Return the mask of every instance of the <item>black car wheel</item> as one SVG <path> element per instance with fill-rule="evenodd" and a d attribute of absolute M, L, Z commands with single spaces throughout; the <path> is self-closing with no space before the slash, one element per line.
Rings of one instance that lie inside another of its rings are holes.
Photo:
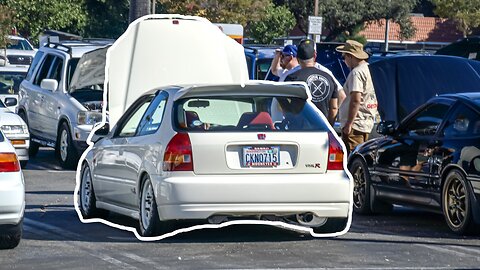
<path fill-rule="evenodd" d="M 0 249 L 12 249 L 16 247 L 20 243 L 22 236 L 22 227 L 23 221 L 22 221 L 18 224 L 10 227 L 5 230 L 2 229 L 2 231 L 0 234 Z"/>
<path fill-rule="evenodd" d="M 68 125 L 64 122 L 60 128 L 59 131 L 56 146 L 56 150 L 61 166 L 66 169 L 71 169 L 76 167 L 78 160 L 78 155 L 76 150 L 73 145 L 73 143 Z"/>
<path fill-rule="evenodd" d="M 93 187 L 93 182 L 90 169 L 88 165 L 84 164 L 82 167 L 81 174 L 79 196 L 79 208 L 83 218 L 104 217 L 108 215 L 108 211 L 101 209 L 96 208 L 96 198 L 95 193 Z"/>
<path fill-rule="evenodd" d="M 360 158 L 355 158 L 351 164 L 349 169 L 352 175 L 354 183 L 353 198 L 354 213 L 365 214 L 371 214 L 370 201 L 370 175 L 367 167 L 364 163 Z"/>
<path fill-rule="evenodd" d="M 475 224 L 473 218 L 472 208 L 469 188 L 466 180 L 463 174 L 457 170 L 451 170 L 446 177 L 442 192 L 442 207 L 446 222 L 450 229 L 457 234 L 469 234 L 475 232 Z"/>
<path fill-rule="evenodd" d="M 349 167 L 349 171 L 351 172 L 354 182 L 353 201 L 353 209 L 355 213 L 361 214 L 384 213 L 388 213 L 393 209 L 393 205 L 389 203 L 378 200 L 372 192 L 371 181 L 370 174 L 367 166 L 361 158 L 355 158 L 351 163 Z"/>

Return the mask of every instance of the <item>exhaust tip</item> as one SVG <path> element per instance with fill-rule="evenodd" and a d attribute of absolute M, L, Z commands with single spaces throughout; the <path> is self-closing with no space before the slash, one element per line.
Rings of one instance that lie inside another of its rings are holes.
<path fill-rule="evenodd" d="M 326 217 L 319 217 L 314 214 L 315 213 L 308 212 L 307 213 L 297 214 L 296 217 L 297 222 L 301 225 L 311 227 L 318 227 L 323 225 L 326 223 L 327 219 Z"/>

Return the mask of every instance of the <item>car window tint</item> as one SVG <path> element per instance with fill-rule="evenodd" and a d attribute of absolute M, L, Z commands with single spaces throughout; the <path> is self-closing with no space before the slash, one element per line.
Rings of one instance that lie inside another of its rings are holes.
<path fill-rule="evenodd" d="M 159 128 L 163 118 L 164 113 L 167 100 L 166 94 L 159 94 L 154 100 L 142 119 L 138 136 L 141 136 L 155 133 Z"/>
<path fill-rule="evenodd" d="M 36 85 L 40 85 L 42 80 L 46 78 L 47 78 L 47 76 L 51 67 L 51 65 L 56 56 L 53 55 L 47 55 L 44 59 L 44 60 L 35 78 L 34 83 Z"/>
<path fill-rule="evenodd" d="M 29 68 L 27 73 L 26 80 L 30 80 L 32 76 L 35 69 L 39 63 L 42 58 L 42 57 L 44 53 L 40 51 L 38 51 L 33 59 L 32 63 Z"/>
<path fill-rule="evenodd" d="M 207 97 L 183 99 L 176 102 L 175 120 L 177 128 L 190 131 L 206 131 L 210 132 L 221 131 L 229 131 L 242 132 L 267 130 L 272 131 L 327 131 L 328 129 L 324 121 L 314 107 L 305 100 L 299 98 L 279 97 L 268 97 L 256 96 L 251 98 L 241 97 Z"/>
<path fill-rule="evenodd" d="M 80 59 L 78 58 L 71 58 L 68 62 L 67 71 L 67 75 L 65 85 L 66 83 L 66 89 L 69 89 L 71 79 L 72 79 L 74 72 L 75 71 L 77 66 Z"/>
<path fill-rule="evenodd" d="M 406 127 L 402 128 L 403 132 L 411 136 L 423 136 L 434 135 L 442 122 L 450 106 L 445 104 L 438 103 L 428 106 L 414 116 L 408 123 Z"/>
<path fill-rule="evenodd" d="M 134 136 L 139 125 L 141 119 L 150 104 L 151 100 L 147 100 L 147 101 L 138 107 L 137 110 L 133 112 L 125 123 L 118 134 L 118 136 L 123 137 L 129 137 Z"/>
<path fill-rule="evenodd" d="M 476 136 L 480 135 L 480 115 L 476 112 L 470 108 L 464 105 L 460 105 L 455 110 L 450 117 L 445 125 L 443 135 L 447 137 L 463 137 Z"/>
<path fill-rule="evenodd" d="M 48 78 L 57 80 L 57 82 L 60 82 L 62 76 L 61 75 L 63 64 L 63 60 L 59 57 L 55 57 L 54 61 L 53 62 L 49 73 L 47 77 Z"/>

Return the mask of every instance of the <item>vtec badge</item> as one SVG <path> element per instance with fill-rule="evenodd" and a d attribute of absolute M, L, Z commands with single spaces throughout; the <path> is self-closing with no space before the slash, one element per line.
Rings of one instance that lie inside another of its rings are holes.
<path fill-rule="evenodd" d="M 266 134 L 257 134 L 257 138 L 260 140 L 265 140 L 266 138 Z"/>

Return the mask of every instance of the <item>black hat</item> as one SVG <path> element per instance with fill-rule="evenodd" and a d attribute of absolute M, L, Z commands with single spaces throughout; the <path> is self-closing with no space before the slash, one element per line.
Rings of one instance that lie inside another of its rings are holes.
<path fill-rule="evenodd" d="M 315 44 L 313 40 L 307 39 L 303 39 L 305 40 L 300 41 L 300 45 L 299 43 L 297 53 L 297 58 L 301 60 L 306 60 L 310 59 L 314 57 L 315 50 L 314 46 Z"/>

